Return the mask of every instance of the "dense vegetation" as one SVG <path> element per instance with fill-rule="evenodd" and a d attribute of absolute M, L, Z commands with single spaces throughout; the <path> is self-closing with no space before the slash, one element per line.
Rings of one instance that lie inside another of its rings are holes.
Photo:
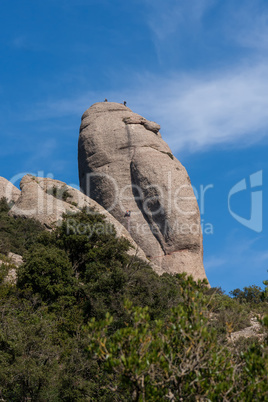
<path fill-rule="evenodd" d="M 8 252 L 12 252 L 17 254 L 24 255 L 27 248 L 35 239 L 40 232 L 44 230 L 40 223 L 32 219 L 26 219 L 19 217 L 15 219 L 11 216 L 7 215 L 11 206 L 3 198 L 0 202 L 0 253 L 5 254 L 5 256 Z"/>
<path fill-rule="evenodd" d="M 3 260 L 8 261 L 8 251 L 23 253 L 24 263 L 18 270 L 18 279 L 16 285 L 7 280 L 8 271 L 5 264 L 0 265 L 0 401 L 172 401 L 187 400 L 191 401 L 268 400 L 267 375 L 268 366 L 267 341 L 267 331 L 261 340 L 256 339 L 240 340 L 237 344 L 228 340 L 230 333 L 248 326 L 250 315 L 259 315 L 264 331 L 268 326 L 267 309 L 268 291 L 253 287 L 233 291 L 232 298 L 226 295 L 219 289 L 208 289 L 204 282 L 197 283 L 183 275 L 156 275 L 147 264 L 127 254 L 130 244 L 124 239 L 117 239 L 113 227 L 107 224 L 99 213 L 86 214 L 84 210 L 73 216 L 65 216 L 62 225 L 54 232 L 43 231 L 39 224 L 27 219 L 15 219 L 8 216 L 9 205 L 2 199 L 0 205 L 0 238 L 5 246 L 1 250 Z"/>

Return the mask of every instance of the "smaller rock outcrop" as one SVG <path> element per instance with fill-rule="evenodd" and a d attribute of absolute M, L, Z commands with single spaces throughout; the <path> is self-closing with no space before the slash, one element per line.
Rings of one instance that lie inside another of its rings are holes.
<path fill-rule="evenodd" d="M 20 184 L 21 192 L 20 196 L 15 204 L 8 213 L 13 216 L 21 216 L 35 219 L 42 223 L 47 229 L 52 230 L 61 222 L 63 214 L 79 212 L 83 208 L 87 208 L 89 213 L 97 212 L 104 216 L 106 222 L 114 226 L 118 237 L 124 237 L 129 241 L 132 246 L 128 254 L 135 255 L 148 263 L 149 262 L 141 248 L 135 242 L 124 227 L 108 212 L 96 202 L 78 190 L 60 181 L 47 178 L 36 177 L 31 175 L 25 175 L 22 179 Z M 156 268 L 157 273 L 163 273 L 157 267 Z"/>
<path fill-rule="evenodd" d="M 16 187 L 10 182 L 6 179 L 2 177 L 0 177 L 0 199 L 4 197 L 5 198 L 6 198 L 8 202 L 16 202 L 18 199 L 20 195 L 20 190 Z"/>
<path fill-rule="evenodd" d="M 15 265 L 16 267 L 20 267 L 23 263 L 23 259 L 22 256 L 11 252 L 8 253 L 8 258 L 10 259 L 11 263 Z"/>
<path fill-rule="evenodd" d="M 247 327 L 239 331 L 238 331 L 231 333 L 229 341 L 233 341 L 233 342 L 237 341 L 240 337 L 247 338 L 256 337 L 261 342 L 264 338 L 264 334 L 260 331 L 262 331 L 262 327 L 257 318 L 253 316 L 253 317 L 250 318 L 250 327 Z"/>

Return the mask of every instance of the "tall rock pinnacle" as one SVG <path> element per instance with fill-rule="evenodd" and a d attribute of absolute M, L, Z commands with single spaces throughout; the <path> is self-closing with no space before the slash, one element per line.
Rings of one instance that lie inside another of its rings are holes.
<path fill-rule="evenodd" d="M 134 240 L 143 250 L 148 258 L 165 271 L 171 273 L 180 273 L 185 272 L 192 275 L 196 279 L 206 278 L 203 263 L 202 237 L 198 205 L 186 170 L 172 154 L 170 149 L 161 137 L 159 125 L 146 119 L 139 115 L 134 113 L 127 107 L 122 104 L 107 102 L 93 104 L 83 115 L 80 130 L 78 154 L 80 186 L 84 193 L 95 200 L 113 215 L 129 232 Z"/>

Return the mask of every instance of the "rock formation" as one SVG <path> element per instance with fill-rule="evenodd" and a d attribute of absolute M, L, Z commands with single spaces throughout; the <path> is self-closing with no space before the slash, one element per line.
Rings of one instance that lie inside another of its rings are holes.
<path fill-rule="evenodd" d="M 121 104 L 108 102 L 94 104 L 83 114 L 80 131 L 78 153 L 80 186 L 84 193 L 95 200 L 114 216 L 129 232 L 137 244 L 142 248 L 149 259 L 165 272 L 192 274 L 195 279 L 206 278 L 203 265 L 202 237 L 198 205 L 186 170 L 172 154 L 170 149 L 161 137 L 158 124 L 147 120 L 141 116 L 132 112 L 129 108 Z M 131 210 L 130 217 L 126 211 Z"/>
<path fill-rule="evenodd" d="M 239 331 L 233 332 L 231 333 L 229 339 L 228 337 L 228 341 L 232 341 L 233 342 L 237 341 L 240 337 L 247 338 L 256 337 L 259 341 L 263 341 L 265 337 L 265 335 L 263 332 L 262 327 L 258 320 L 257 316 L 252 316 L 250 319 L 250 326 L 243 329 Z"/>
<path fill-rule="evenodd" d="M 3 265 L 6 267 L 7 271 L 6 277 L 5 277 L 4 281 L 10 283 L 15 284 L 17 280 L 17 270 L 23 263 L 22 255 L 21 257 L 20 255 L 10 252 L 9 252 L 7 256 L 0 255 L 0 266 Z"/>
<path fill-rule="evenodd" d="M 5 198 L 6 198 L 8 202 L 16 202 L 20 195 L 20 190 L 16 187 L 10 182 L 4 178 L 2 177 L 0 177 L 0 199 L 4 197 Z"/>
<path fill-rule="evenodd" d="M 94 201 L 75 188 L 71 187 L 60 181 L 48 178 L 36 177 L 31 175 L 27 175 L 22 178 L 20 185 L 21 191 L 20 196 L 15 204 L 11 209 L 9 213 L 14 216 L 21 216 L 30 218 L 34 218 L 41 222 L 47 229 L 54 229 L 61 220 L 64 213 L 71 212 L 77 212 L 86 206 L 91 214 L 93 210 L 103 215 L 106 222 L 114 225 L 118 237 L 124 237 L 129 240 L 132 246 L 129 252 L 132 255 L 136 255 L 148 263 L 148 261 L 143 251 L 135 242 L 124 227 L 108 212 Z M 162 273 L 161 269 L 154 267 L 158 273 Z"/>

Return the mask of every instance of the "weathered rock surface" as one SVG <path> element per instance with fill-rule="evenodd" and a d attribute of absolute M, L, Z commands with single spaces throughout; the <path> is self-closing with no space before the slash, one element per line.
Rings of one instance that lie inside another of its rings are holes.
<path fill-rule="evenodd" d="M 148 261 L 143 251 L 135 242 L 124 227 L 108 212 L 94 201 L 75 188 L 71 187 L 60 181 L 47 178 L 36 177 L 27 175 L 22 178 L 20 185 L 21 191 L 20 197 L 12 208 L 9 213 L 14 216 L 20 216 L 34 218 L 41 222 L 48 229 L 54 229 L 62 219 L 62 214 L 69 212 L 77 212 L 84 207 L 88 207 L 89 214 L 93 210 L 105 216 L 106 222 L 114 225 L 118 237 L 124 237 L 129 240 L 133 248 L 130 249 L 129 254 L 137 256 L 147 262 Z M 157 271 L 161 274 L 161 269 Z"/>
<path fill-rule="evenodd" d="M 164 272 L 175 273 L 185 272 L 192 275 L 196 279 L 206 278 L 203 263 L 202 237 L 198 205 L 191 186 L 189 177 L 185 169 L 177 159 L 173 156 L 169 147 L 162 139 L 159 131 L 160 126 L 134 113 L 124 105 L 116 103 L 105 102 L 94 104 L 83 114 L 80 131 L 78 153 L 80 186 L 84 193 L 95 200 L 107 210 L 123 225 L 128 229 L 133 239 L 144 251 L 147 257 L 161 268 Z M 126 213 L 127 209 L 131 211 L 130 219 Z"/>
<path fill-rule="evenodd" d="M 255 337 L 260 341 L 264 340 L 265 334 L 261 332 L 262 330 L 261 324 L 258 321 L 256 317 L 251 317 L 250 321 L 251 325 L 250 327 L 247 327 L 242 330 L 231 333 L 230 336 L 229 341 L 236 341 L 240 338 L 242 337 L 246 338 Z"/>
<path fill-rule="evenodd" d="M 0 199 L 4 197 L 5 198 L 9 201 L 7 202 L 16 202 L 20 195 L 20 190 L 16 187 L 10 182 L 6 179 L 2 177 L 0 177 Z"/>
<path fill-rule="evenodd" d="M 11 252 L 8 253 L 8 258 L 10 259 L 11 263 L 15 265 L 16 267 L 20 267 L 23 263 L 23 259 L 22 256 Z"/>
<path fill-rule="evenodd" d="M 0 259 L 0 266 L 3 264 L 7 269 L 8 271 L 6 276 L 4 280 L 10 283 L 15 284 L 17 280 L 17 270 L 23 263 L 22 255 L 21 257 L 20 255 L 10 252 L 9 252 L 7 256 L 1 256 Z"/>

